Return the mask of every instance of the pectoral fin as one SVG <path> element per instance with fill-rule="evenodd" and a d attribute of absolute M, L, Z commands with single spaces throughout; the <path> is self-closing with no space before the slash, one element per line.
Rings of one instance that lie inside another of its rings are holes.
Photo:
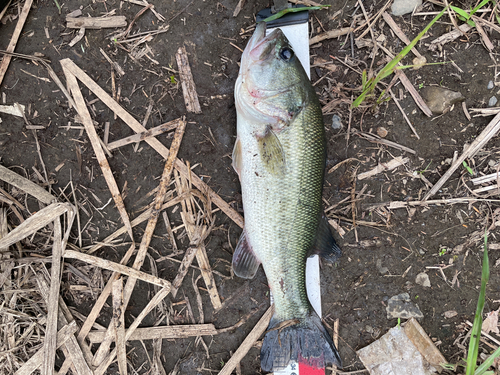
<path fill-rule="evenodd" d="M 326 217 L 322 216 L 320 220 L 317 232 L 316 240 L 314 244 L 309 253 L 309 257 L 316 254 L 320 256 L 325 260 L 330 263 L 335 262 L 341 255 L 341 250 L 333 237 L 331 229 Z"/>
<path fill-rule="evenodd" d="M 233 168 L 239 176 L 242 168 L 242 156 L 241 143 L 239 138 L 237 138 L 233 151 L 232 156 L 232 164 Z"/>
<path fill-rule="evenodd" d="M 238 277 L 250 279 L 254 277 L 256 273 L 261 262 L 256 256 L 254 252 L 247 239 L 245 230 L 243 230 L 233 255 L 232 266 L 234 272 Z"/>
<path fill-rule="evenodd" d="M 261 160 L 267 171 L 272 174 L 283 174 L 285 171 L 285 155 L 280 141 L 276 135 L 270 127 L 267 127 L 265 133 L 263 137 L 258 138 L 259 152 L 260 152 Z"/>

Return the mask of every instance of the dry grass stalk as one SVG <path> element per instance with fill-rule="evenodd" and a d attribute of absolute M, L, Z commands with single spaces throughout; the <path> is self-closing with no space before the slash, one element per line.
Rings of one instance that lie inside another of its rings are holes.
<path fill-rule="evenodd" d="M 113 319 L 115 331 L 115 339 L 117 351 L 117 355 L 119 370 L 121 375 L 127 375 L 126 341 L 125 340 L 125 307 L 123 297 L 123 279 L 119 278 L 113 282 L 112 294 L 113 298 Z"/>
<path fill-rule="evenodd" d="M 34 233 L 47 225 L 63 214 L 68 212 L 70 218 L 74 216 L 75 207 L 68 203 L 54 203 L 39 211 L 26 220 L 12 231 L 5 237 L 0 239 L 0 248 L 8 247 Z M 70 224 L 67 234 L 69 237 Z"/>
<path fill-rule="evenodd" d="M 465 33 L 469 31 L 472 27 L 470 26 L 466 23 L 463 24 L 459 26 L 459 30 L 455 29 L 435 39 L 430 43 L 428 48 L 433 51 L 435 51 L 442 48 L 444 44 L 445 44 L 454 40 L 461 36 Z"/>
<path fill-rule="evenodd" d="M 245 3 L 245 0 L 239 0 L 239 1 L 233 13 L 233 17 L 237 17 L 243 7 Z"/>
<path fill-rule="evenodd" d="M 63 351 L 74 372 L 80 375 L 92 375 L 92 372 L 88 364 L 90 362 L 92 355 L 85 341 L 78 341 L 76 337 L 72 336 L 63 345 Z M 40 293 L 46 304 L 50 303 L 49 298 L 50 289 L 48 283 L 49 279 L 48 272 L 43 265 L 38 271 L 35 277 Z M 61 328 L 74 320 L 70 312 L 62 298 L 58 295 L 58 314 L 56 320 L 58 328 Z M 65 374 L 66 372 L 62 367 L 58 373 L 61 374 Z"/>
<path fill-rule="evenodd" d="M 412 154 L 416 154 L 417 153 L 413 150 L 405 146 L 400 145 L 396 143 L 382 138 L 374 134 L 356 131 L 354 131 L 354 133 L 366 139 L 371 142 L 378 143 L 404 151 L 408 152 Z"/>
<path fill-rule="evenodd" d="M 143 132 L 127 137 L 121 139 L 117 141 L 112 142 L 107 145 L 107 149 L 111 150 L 133 143 L 139 142 L 148 138 L 156 136 L 176 129 L 183 120 L 181 119 L 176 119 L 147 130 L 148 131 Z"/>
<path fill-rule="evenodd" d="M 26 1 L 20 14 L 15 28 L 8 46 L 6 50 L 8 52 L 14 52 L 16 46 L 22 30 L 27 19 L 33 0 L 26 0 Z M 6 54 L 3 58 L 0 64 L 0 84 L 1 84 L 8 68 L 11 60 L 11 55 Z"/>
<path fill-rule="evenodd" d="M 59 309 L 58 301 L 59 301 L 60 278 L 61 272 L 61 259 L 63 250 L 62 239 L 62 230 L 59 216 L 54 221 L 54 241 L 52 254 L 51 280 L 47 304 L 47 311 L 48 309 L 44 346 L 44 360 L 41 372 L 42 375 L 52 375 L 54 371 L 57 337 L 57 320 Z"/>
<path fill-rule="evenodd" d="M 191 71 L 185 47 L 184 46 L 179 48 L 176 54 L 176 59 L 178 66 L 181 84 L 182 86 L 184 99 L 187 111 L 195 113 L 201 113 L 201 107 L 199 103 L 198 96 L 196 90 L 196 88 Z"/>
<path fill-rule="evenodd" d="M 179 267 L 178 272 L 172 284 L 172 290 L 171 292 L 173 297 L 175 298 L 178 290 L 182 283 L 184 278 L 188 271 L 190 266 L 194 259 L 200 247 L 191 247 L 186 250 L 180 266 Z"/>
<path fill-rule="evenodd" d="M 91 117 L 84 99 L 77 82 L 76 77 L 71 71 L 66 68 L 67 60 L 62 60 L 61 64 L 66 77 L 67 83 L 76 104 L 76 109 L 83 123 L 102 171 L 107 184 L 120 215 L 130 237 L 133 242 L 133 233 L 129 218 L 124 205 L 123 199 L 115 180 L 108 162 L 105 155 Z"/>
<path fill-rule="evenodd" d="M 432 112 L 420 95 L 418 92 L 411 83 L 404 72 L 401 70 L 396 70 L 396 74 L 400 80 L 401 82 L 408 91 L 414 100 L 417 105 L 428 117 L 432 117 Z"/>
<path fill-rule="evenodd" d="M 388 90 L 391 97 L 397 106 L 404 118 L 407 123 L 417 138 L 417 139 L 421 139 L 416 131 L 416 130 L 411 123 L 403 109 L 399 103 L 399 102 L 393 93 L 392 90 Z"/>
<path fill-rule="evenodd" d="M 149 283 L 163 287 L 170 286 L 170 283 L 166 280 L 162 279 L 136 269 L 129 267 L 107 260 L 97 257 L 72 250 L 66 250 L 64 254 L 64 258 L 77 259 L 98 267 L 116 272 L 134 278 L 142 280 Z"/>
<path fill-rule="evenodd" d="M 500 114 L 497 114 L 486 127 L 481 133 L 450 167 L 446 172 L 426 195 L 424 196 L 423 201 L 428 200 L 432 196 L 438 192 L 444 184 L 451 176 L 454 172 L 466 159 L 474 156 L 478 151 L 482 149 L 487 142 L 496 135 L 500 129 Z"/>
<path fill-rule="evenodd" d="M 342 28 L 333 30 L 330 30 L 324 33 L 315 36 L 309 40 L 309 45 L 312 45 L 320 42 L 326 39 L 333 39 L 338 37 L 344 35 L 351 33 L 353 30 L 353 28 L 347 27 L 346 28 Z"/>
<path fill-rule="evenodd" d="M 126 16 L 109 16 L 107 17 L 80 17 L 76 18 L 70 17 L 66 17 L 67 24 L 66 27 L 69 28 L 74 28 L 81 29 L 79 28 L 92 29 L 115 28 L 123 27 L 127 26 Z"/>
<path fill-rule="evenodd" d="M 100 48 L 100 52 L 111 65 L 114 69 L 120 76 L 124 76 L 125 74 L 125 72 L 117 62 L 111 60 L 111 59 L 105 52 L 102 48 Z"/>
<path fill-rule="evenodd" d="M 88 75 L 69 59 L 64 59 L 59 62 L 64 65 L 66 70 L 77 76 L 79 80 L 83 83 L 107 106 L 113 111 L 133 130 L 137 133 L 147 131 L 136 119 L 127 112 L 107 93 L 88 76 Z M 217 205 L 223 212 L 239 226 L 243 229 L 243 217 L 236 211 L 195 174 L 190 171 L 184 163 L 177 159 L 174 166 L 186 179 L 189 175 L 192 183 L 199 189 L 207 194 L 213 203 Z M 154 138 L 149 138 L 144 140 L 163 157 L 168 159 L 169 150 L 160 142 Z"/>
<path fill-rule="evenodd" d="M 19 189 L 23 190 L 45 204 L 50 204 L 56 201 L 57 199 L 40 186 L 25 178 L 16 173 L 1 165 L 0 166 L 0 179 L 9 184 L 14 186 Z"/>
<path fill-rule="evenodd" d="M 464 197 L 462 198 L 458 198 L 438 199 L 432 200 L 410 201 L 397 201 L 385 202 L 367 205 L 364 209 L 371 210 L 382 207 L 386 207 L 389 209 L 407 208 L 409 207 L 434 205 L 446 205 L 457 204 L 461 203 L 464 204 L 468 204 L 478 202 L 491 202 L 500 203 L 500 199 L 485 199 L 470 197 Z"/>
<path fill-rule="evenodd" d="M 216 335 L 219 333 L 213 324 L 196 324 L 194 325 L 183 325 L 161 326 L 142 328 L 137 328 L 129 338 L 130 341 L 137 340 L 166 339 L 179 339 L 200 336 L 205 336 Z M 94 331 L 89 331 L 88 338 L 91 343 L 99 343 L 104 340 L 106 332 L 105 330 Z"/>
<path fill-rule="evenodd" d="M 220 298 L 215 283 L 213 275 L 203 242 L 210 231 L 213 224 L 213 219 L 211 216 L 211 203 L 207 197 L 204 203 L 205 212 L 197 211 L 195 202 L 193 196 L 181 202 L 182 210 L 181 217 L 186 229 L 191 245 L 199 248 L 195 253 L 206 287 L 207 287 L 210 299 L 215 310 L 219 309 L 221 305 Z M 176 191 L 180 194 L 190 191 L 191 189 L 189 181 L 176 174 L 175 177 Z M 199 225 L 204 217 L 209 225 Z"/>
<path fill-rule="evenodd" d="M 173 168 L 173 165 L 177 155 L 184 134 L 186 123 L 184 119 L 176 129 L 169 155 L 166 161 L 162 176 L 159 185 L 159 189 L 155 198 L 154 206 L 147 224 L 139 249 L 132 267 L 137 270 L 141 268 L 146 256 L 147 251 L 160 213 Z M 130 277 L 127 282 L 124 288 L 124 304 L 127 305 L 129 301 L 137 280 L 136 278 Z M 107 335 L 108 340 L 104 341 L 99 348 L 96 354 L 96 359 L 108 352 L 111 342 L 111 335 Z M 170 285 L 168 285 L 168 289 L 170 290 Z"/>
<path fill-rule="evenodd" d="M 13 375 L 28 375 L 32 373 L 38 369 L 42 364 L 45 355 L 43 346 L 38 352 L 34 355 L 18 370 Z M 58 331 L 56 341 L 56 349 L 60 347 L 66 343 L 71 337 L 73 337 L 78 328 L 76 322 L 72 321 Z"/>
<path fill-rule="evenodd" d="M 94 245 L 89 249 L 87 253 L 90 254 L 106 246 L 113 246 L 113 240 L 126 232 L 126 228 L 122 227 L 107 237 L 102 241 Z M 135 219 L 131 223 L 132 227 L 136 226 L 147 220 L 152 215 L 153 208 L 149 208 L 149 209 L 145 211 Z M 187 197 L 188 194 L 184 194 L 173 199 L 166 203 L 162 206 L 161 210 L 174 206 L 178 204 Z"/>
<path fill-rule="evenodd" d="M 170 292 L 170 288 L 162 288 L 150 301 L 126 331 L 125 340 L 128 341 L 133 333 L 141 323 L 142 321 L 152 309 L 158 305 Z M 94 372 L 94 375 L 104 375 L 106 372 L 109 366 L 113 361 L 116 356 L 117 352 L 116 348 L 111 351 L 111 352 L 99 366 Z"/>
<path fill-rule="evenodd" d="M 403 32 L 393 19 L 388 13 L 384 11 L 381 16 L 385 19 L 384 20 L 389 26 L 401 41 L 403 41 L 408 46 L 411 42 L 409 39 Z M 416 57 L 421 58 L 422 56 L 414 46 L 411 51 Z"/>
<path fill-rule="evenodd" d="M 222 369 L 219 373 L 219 375 L 230 375 L 235 368 L 237 364 L 241 361 L 250 349 L 259 338 L 263 334 L 267 328 L 272 315 L 274 310 L 274 306 L 270 306 L 240 346 L 236 351 L 232 357 L 228 360 Z"/>

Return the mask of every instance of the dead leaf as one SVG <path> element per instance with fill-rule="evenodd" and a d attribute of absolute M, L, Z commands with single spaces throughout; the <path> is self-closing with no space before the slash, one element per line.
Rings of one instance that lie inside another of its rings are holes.
<path fill-rule="evenodd" d="M 486 333 L 493 332 L 497 334 L 500 333 L 499 329 L 498 328 L 498 315 L 500 308 L 499 310 L 493 311 L 487 314 L 487 316 L 482 325 L 482 330 Z"/>

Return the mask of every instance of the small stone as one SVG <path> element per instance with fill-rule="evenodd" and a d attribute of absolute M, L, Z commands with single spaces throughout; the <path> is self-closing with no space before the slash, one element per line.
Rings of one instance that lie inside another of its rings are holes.
<path fill-rule="evenodd" d="M 369 326 L 371 325 L 366 325 L 365 329 L 367 333 L 371 333 L 370 334 L 374 333 L 374 331 L 373 327 Z"/>
<path fill-rule="evenodd" d="M 421 93 L 424 100 L 434 115 L 442 114 L 453 105 L 466 99 L 460 92 L 455 92 L 441 87 L 433 86 L 428 86 L 423 89 Z"/>
<path fill-rule="evenodd" d="M 399 16 L 411 13 L 415 10 L 414 9 L 422 4 L 422 0 L 394 0 L 394 2 L 392 6 L 391 7 L 391 11 L 394 16 Z"/>
<path fill-rule="evenodd" d="M 495 96 L 493 96 L 489 99 L 488 104 L 489 107 L 494 107 L 497 103 L 498 100 L 497 99 Z"/>
<path fill-rule="evenodd" d="M 457 312 L 453 310 L 450 310 L 443 313 L 444 317 L 448 319 L 453 317 L 459 314 Z"/>
<path fill-rule="evenodd" d="M 342 127 L 342 125 L 340 117 L 337 115 L 333 115 L 332 120 L 332 128 L 335 130 L 341 129 Z"/>
<path fill-rule="evenodd" d="M 490 80 L 487 86 L 488 91 L 489 90 L 493 89 L 494 85 L 494 82 L 491 80 Z"/>
<path fill-rule="evenodd" d="M 388 132 L 384 127 L 378 127 L 377 129 L 377 133 L 381 138 L 385 138 L 387 136 Z"/>
<path fill-rule="evenodd" d="M 431 287 L 431 283 L 430 282 L 429 277 L 425 272 L 421 272 L 423 273 L 419 273 L 416 277 L 416 281 L 415 279 L 416 284 L 423 285 L 421 286 L 427 287 Z"/>
<path fill-rule="evenodd" d="M 388 319 L 395 318 L 409 319 L 413 317 L 418 318 L 423 318 L 423 315 L 418 306 L 410 301 L 410 297 L 408 293 L 403 293 L 392 297 L 388 300 L 386 310 Z"/>
<path fill-rule="evenodd" d="M 383 268 L 381 259 L 377 259 L 376 264 L 376 266 L 378 270 L 382 275 L 387 273 L 389 271 L 387 267 L 384 267 Z"/>

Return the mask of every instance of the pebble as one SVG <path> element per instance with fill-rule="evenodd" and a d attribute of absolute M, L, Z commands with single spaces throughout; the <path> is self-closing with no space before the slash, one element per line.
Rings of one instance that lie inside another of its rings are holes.
<path fill-rule="evenodd" d="M 392 297 L 388 300 L 386 310 L 388 319 L 395 318 L 409 319 L 413 317 L 418 318 L 422 318 L 424 317 L 422 313 L 417 305 L 410 301 L 410 297 L 408 293 L 403 293 Z"/>
<path fill-rule="evenodd" d="M 378 127 L 377 130 L 377 136 L 378 134 L 381 138 L 385 138 L 386 137 L 388 133 L 387 129 L 386 129 L 383 127 Z"/>
<path fill-rule="evenodd" d="M 464 96 L 459 92 L 455 92 L 441 87 L 435 86 L 428 86 L 423 89 L 421 93 L 424 100 L 434 115 L 442 114 L 450 107 L 454 104 L 461 101 L 465 100 Z"/>
<path fill-rule="evenodd" d="M 394 2 L 392 6 L 391 7 L 392 14 L 395 16 L 400 16 L 406 14 L 412 13 L 416 7 L 420 6 L 422 4 L 422 0 L 394 0 Z"/>
<path fill-rule="evenodd" d="M 389 271 L 387 267 L 383 267 L 382 265 L 382 261 L 381 259 L 377 259 L 376 264 L 376 266 L 380 274 L 384 275 L 385 274 Z"/>
<path fill-rule="evenodd" d="M 494 83 L 491 79 L 488 84 L 487 89 L 491 90 L 492 88 L 493 90 L 494 84 Z"/>
<path fill-rule="evenodd" d="M 423 273 L 419 273 L 416 277 L 416 281 L 415 279 L 416 284 L 423 285 L 421 286 L 427 287 L 431 287 L 431 283 L 430 282 L 429 277 L 425 272 L 421 272 Z"/>
<path fill-rule="evenodd" d="M 332 120 L 332 128 L 335 130 L 341 129 L 342 127 L 342 123 L 340 117 L 337 115 L 333 115 Z"/>
<path fill-rule="evenodd" d="M 493 96 L 489 99 L 488 104 L 489 107 L 494 107 L 497 103 L 498 101 L 496 97 L 494 96 Z"/>

